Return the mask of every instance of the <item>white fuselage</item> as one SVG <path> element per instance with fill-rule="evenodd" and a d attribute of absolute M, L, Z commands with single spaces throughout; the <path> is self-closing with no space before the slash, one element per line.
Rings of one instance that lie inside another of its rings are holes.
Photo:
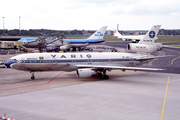
<path fill-rule="evenodd" d="M 10 63 L 11 61 L 10 67 L 15 69 L 29 71 L 71 71 L 76 70 L 78 69 L 77 65 L 102 65 L 121 66 L 135 66 L 143 64 L 146 60 L 142 61 L 137 59 L 147 57 L 147 55 L 143 55 L 134 53 L 119 53 L 105 52 L 101 53 L 97 52 L 98 53 L 94 52 L 93 53 L 89 52 L 90 53 L 35 53 L 23 54 L 15 56 L 10 59 Z"/>

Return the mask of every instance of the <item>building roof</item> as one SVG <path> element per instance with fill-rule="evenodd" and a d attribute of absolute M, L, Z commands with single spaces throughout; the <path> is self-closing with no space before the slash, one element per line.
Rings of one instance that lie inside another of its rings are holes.
<path fill-rule="evenodd" d="M 0 36 L 0 41 L 16 41 L 20 40 L 23 36 Z"/>

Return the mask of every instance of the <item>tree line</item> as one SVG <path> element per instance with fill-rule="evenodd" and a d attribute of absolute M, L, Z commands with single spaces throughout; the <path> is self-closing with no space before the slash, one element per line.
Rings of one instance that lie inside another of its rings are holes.
<path fill-rule="evenodd" d="M 10 30 L 6 29 L 4 30 L 0 29 L 0 35 L 15 36 L 40 36 L 42 34 L 55 34 L 62 35 L 60 34 L 71 35 L 83 35 L 87 33 L 90 33 L 91 34 L 95 32 L 95 29 L 94 31 L 92 30 L 84 31 L 86 30 L 76 30 L 78 29 L 72 30 L 57 30 L 41 29 L 36 29 L 22 30 L 16 29 Z M 180 35 L 180 29 L 174 29 L 170 30 L 162 29 L 159 31 L 159 35 Z M 137 32 L 142 33 L 139 31 L 135 31 L 137 30 L 131 31 L 133 30 L 129 31 L 128 30 L 124 31 L 119 31 L 120 33 L 133 34 L 135 33 L 133 32 Z M 144 34 L 148 31 L 144 31 L 143 34 Z M 112 30 L 111 33 L 113 34 Z"/>
<path fill-rule="evenodd" d="M 39 36 L 41 34 L 57 34 L 62 35 L 60 34 L 71 35 L 83 35 L 85 31 L 86 30 L 76 30 L 78 29 L 72 30 L 56 30 L 40 29 L 36 29 L 22 30 L 16 29 L 10 30 L 6 29 L 4 30 L 0 29 L 0 35 L 16 36 Z M 86 31 L 89 33 L 93 33 L 96 31 Z"/>

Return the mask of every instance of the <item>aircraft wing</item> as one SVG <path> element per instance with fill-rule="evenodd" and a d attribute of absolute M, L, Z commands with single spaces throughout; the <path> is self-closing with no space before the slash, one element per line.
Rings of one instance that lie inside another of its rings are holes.
<path fill-rule="evenodd" d="M 144 36 L 118 36 L 118 38 L 123 39 L 134 39 L 139 40 Z"/>
<path fill-rule="evenodd" d="M 142 70 L 157 71 L 162 70 L 164 69 L 155 68 L 151 68 L 145 67 L 147 68 L 141 67 L 130 67 L 126 66 L 114 65 L 92 65 L 88 64 L 90 65 L 76 65 L 76 67 L 81 68 L 85 68 L 100 69 L 114 69 L 129 70 Z M 163 56 L 153 56 L 138 58 L 135 59 L 137 60 L 149 60 L 159 58 L 168 57 L 172 57 L 175 55 L 167 55 Z"/>
<path fill-rule="evenodd" d="M 77 65 L 75 66 L 81 68 L 85 68 L 100 69 L 114 69 L 129 70 L 148 70 L 153 71 L 164 70 L 162 69 L 154 68 L 150 68 L 136 67 L 132 67 L 120 66 L 106 65 Z"/>
<path fill-rule="evenodd" d="M 169 57 L 174 57 L 174 55 L 165 55 L 161 56 L 152 56 L 139 58 L 136 58 L 136 60 L 148 60 L 160 58 Z"/>
<path fill-rule="evenodd" d="M 126 36 L 128 35 L 121 35 L 115 28 L 114 31 L 114 37 L 116 37 L 120 39 L 127 39 L 138 40 L 142 39 L 144 35 L 136 35 L 138 36 L 134 35 L 135 36 L 132 35 L 128 36 L 130 35 Z"/>

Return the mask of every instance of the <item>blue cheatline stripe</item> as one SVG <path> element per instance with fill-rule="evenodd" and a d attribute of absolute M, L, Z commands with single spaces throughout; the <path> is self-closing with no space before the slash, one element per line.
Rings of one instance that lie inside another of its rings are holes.
<path fill-rule="evenodd" d="M 101 63 L 106 62 L 126 62 L 130 61 L 128 62 L 134 61 L 138 61 L 134 58 L 132 59 L 70 59 L 62 60 L 64 59 L 59 60 L 53 59 L 55 60 L 23 60 L 19 61 L 19 60 L 15 62 L 13 61 L 8 60 L 6 63 L 5 63 L 8 68 L 10 68 L 10 65 L 16 63 L 22 63 L 20 64 L 29 63 L 71 63 L 86 62 L 84 63 L 91 62 L 95 62 L 93 63 L 98 62 L 103 62 Z"/>
<path fill-rule="evenodd" d="M 59 60 L 53 59 L 55 60 L 22 60 L 21 63 L 52 63 L 53 62 L 60 63 L 75 62 L 119 62 L 122 61 L 120 62 L 127 61 L 136 61 L 136 59 L 73 59 Z"/>

